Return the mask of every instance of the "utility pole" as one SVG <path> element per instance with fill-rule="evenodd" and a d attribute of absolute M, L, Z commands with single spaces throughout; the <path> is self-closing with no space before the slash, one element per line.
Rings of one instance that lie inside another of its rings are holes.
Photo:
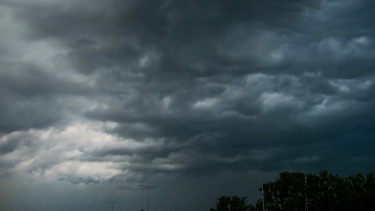
<path fill-rule="evenodd" d="M 259 163 L 260 165 L 261 176 L 260 174 L 261 178 L 262 195 L 263 209 L 263 211 L 265 211 L 265 207 L 264 194 L 263 178 L 263 171 L 262 170 L 261 159 Z"/>
<path fill-rule="evenodd" d="M 147 203 L 147 207 L 146 211 L 148 211 L 149 203 L 149 195 L 150 189 L 158 187 L 159 186 L 149 186 L 139 185 L 142 187 L 147 189 L 148 191 Z"/>
<path fill-rule="evenodd" d="M 108 204 L 109 202 L 112 206 L 112 211 L 113 211 L 114 204 L 118 203 L 120 202 L 113 202 L 107 201 Z"/>

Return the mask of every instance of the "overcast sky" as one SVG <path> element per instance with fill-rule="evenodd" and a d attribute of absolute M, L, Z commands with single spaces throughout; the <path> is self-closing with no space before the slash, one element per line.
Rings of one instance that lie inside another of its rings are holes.
<path fill-rule="evenodd" d="M 146 208 L 147 191 L 141 188 L 139 184 L 160 186 L 150 192 L 150 211 L 176 211 L 209 210 L 219 195 L 234 195 L 249 196 L 249 202 L 254 202 L 261 197 L 259 190 L 260 182 L 259 160 L 262 160 L 264 181 L 274 180 L 280 171 L 298 171 L 316 173 L 324 169 L 343 176 L 359 172 L 365 174 L 375 169 L 375 1 L 368 0 L 173 0 L 0 0 L 0 209 L 8 211 L 76 211 L 80 210 L 95 211 L 111 210 L 107 200 L 121 202 L 115 205 L 115 210 L 140 210 Z"/>

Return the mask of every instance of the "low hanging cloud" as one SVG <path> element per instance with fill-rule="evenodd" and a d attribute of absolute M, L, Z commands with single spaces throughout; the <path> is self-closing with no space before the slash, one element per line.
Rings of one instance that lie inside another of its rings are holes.
<path fill-rule="evenodd" d="M 120 1 L 4 0 L 0 5 L 0 133 L 1 177 L 15 174 L 34 175 L 75 184 L 87 184 L 112 182 L 118 184 L 124 181 L 145 182 L 148 174 L 183 175 L 210 175 L 226 171 L 243 172 L 257 169 L 247 164 L 261 160 L 267 163 L 269 172 L 290 169 L 317 171 L 327 168 L 342 173 L 353 166 L 353 171 L 370 171 L 375 161 L 373 146 L 375 111 L 374 38 L 373 15 L 374 3 L 362 0 L 330 1 L 303 0 L 269 1 L 178 1 Z"/>

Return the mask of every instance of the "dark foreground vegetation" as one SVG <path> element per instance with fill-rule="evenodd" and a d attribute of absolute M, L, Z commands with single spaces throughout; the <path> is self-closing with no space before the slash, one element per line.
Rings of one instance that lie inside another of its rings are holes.
<path fill-rule="evenodd" d="M 373 173 L 364 176 L 360 174 L 351 175 L 347 177 L 343 178 L 337 175 L 333 175 L 327 171 L 323 171 L 318 174 L 306 174 L 298 172 L 281 172 L 278 179 L 273 182 L 264 183 L 264 202 L 265 210 L 274 211 L 301 211 L 305 210 L 312 211 L 375 211 L 375 177 Z M 217 199 L 216 206 L 209 211 L 263 211 L 263 203 L 262 199 L 258 200 L 255 205 L 247 203 L 247 197 L 235 196 L 222 196 Z"/>

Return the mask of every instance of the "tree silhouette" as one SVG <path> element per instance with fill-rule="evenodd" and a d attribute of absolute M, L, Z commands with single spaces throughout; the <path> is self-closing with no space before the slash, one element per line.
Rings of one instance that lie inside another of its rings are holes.
<path fill-rule="evenodd" d="M 210 211 L 246 211 L 250 210 L 251 205 L 247 204 L 247 197 L 233 196 L 221 196 L 221 197 L 217 199 L 216 206 L 215 208 L 211 208 Z"/>
<path fill-rule="evenodd" d="M 275 181 L 264 184 L 264 197 L 266 210 L 273 210 L 277 211 L 282 210 L 304 210 L 308 209 L 309 211 L 328 210 L 326 211 L 335 210 L 366 211 L 375 210 L 375 180 L 373 172 L 365 177 L 360 174 L 349 176 L 345 178 L 340 177 L 337 175 L 333 175 L 326 171 L 322 171 L 318 175 L 312 174 L 306 174 L 298 172 L 281 172 L 279 178 Z M 262 210 L 262 201 L 260 198 L 257 202 L 254 210 Z"/>

